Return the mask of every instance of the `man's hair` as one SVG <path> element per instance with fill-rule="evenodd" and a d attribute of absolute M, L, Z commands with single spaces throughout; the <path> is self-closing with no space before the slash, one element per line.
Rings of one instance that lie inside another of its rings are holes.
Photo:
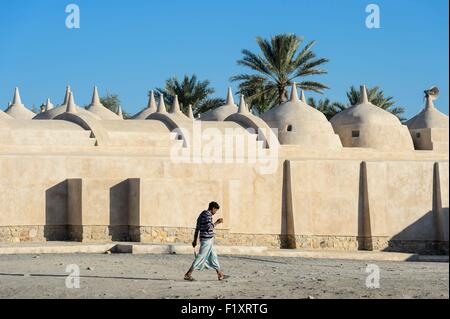
<path fill-rule="evenodd" d="M 209 202 L 208 210 L 210 210 L 214 208 L 216 209 L 220 209 L 220 207 L 218 203 L 214 201 L 210 203 Z"/>

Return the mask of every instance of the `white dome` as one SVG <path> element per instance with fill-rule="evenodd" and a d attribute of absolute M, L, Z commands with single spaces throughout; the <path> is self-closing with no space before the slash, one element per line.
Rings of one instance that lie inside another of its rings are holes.
<path fill-rule="evenodd" d="M 32 112 L 32 111 L 28 109 L 22 104 L 20 95 L 19 90 L 16 86 L 12 104 L 9 106 L 5 113 L 12 117 L 16 119 L 32 119 L 36 114 Z"/>
<path fill-rule="evenodd" d="M 157 107 L 156 102 L 153 91 L 151 91 L 148 104 L 147 107 L 142 110 L 138 113 L 132 117 L 132 119 L 139 120 L 145 120 L 150 115 L 157 112 Z"/>
<path fill-rule="evenodd" d="M 370 103 L 363 103 L 350 107 L 334 116 L 330 121 L 333 126 L 356 125 L 372 124 L 379 125 L 401 125 L 400 120 L 394 115 Z"/>
<path fill-rule="evenodd" d="M 98 116 L 100 119 L 105 120 L 119 120 L 121 119 L 118 115 L 107 108 L 100 102 L 100 98 L 99 96 L 97 87 L 94 87 L 94 88 L 91 105 L 86 110 Z"/>
<path fill-rule="evenodd" d="M 0 119 L 11 119 L 13 118 L 1 110 L 0 111 Z"/>
<path fill-rule="evenodd" d="M 238 107 L 235 105 L 231 88 L 229 88 L 228 91 L 226 104 L 208 111 L 200 115 L 200 120 L 205 121 L 223 121 L 229 116 L 233 114 L 238 112 Z"/>
<path fill-rule="evenodd" d="M 93 105 L 95 106 L 91 106 L 86 110 L 94 114 L 103 120 L 120 120 L 121 118 L 115 113 L 108 109 L 102 105 Z"/>
<path fill-rule="evenodd" d="M 388 151 L 397 150 L 414 150 L 413 143 L 407 127 L 401 123 L 396 116 L 369 102 L 365 85 L 361 87 L 360 103 L 345 110 L 334 116 L 330 121 L 335 131 L 339 136 L 344 147 L 365 147 Z"/>
<path fill-rule="evenodd" d="M 431 98 L 427 96 L 427 103 L 424 109 L 418 114 L 409 120 L 406 124 L 409 129 L 437 128 L 449 128 L 449 117 L 443 113 L 436 109 Z"/>
<path fill-rule="evenodd" d="M 302 91 L 302 99 L 298 99 L 296 86 L 295 82 L 292 87 L 291 96 L 290 100 L 267 111 L 260 117 L 272 128 L 277 128 L 279 140 L 281 144 L 287 144 L 298 145 L 309 148 L 336 149 L 342 146 L 338 137 L 334 132 L 332 127 L 323 113 L 305 103 L 305 98 Z"/>

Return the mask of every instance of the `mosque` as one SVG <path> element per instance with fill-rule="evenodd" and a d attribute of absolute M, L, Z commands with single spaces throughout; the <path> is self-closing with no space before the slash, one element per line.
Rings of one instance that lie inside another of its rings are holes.
<path fill-rule="evenodd" d="M 394 115 L 368 102 L 366 87 L 362 86 L 360 101 L 328 121 L 322 113 L 307 104 L 303 91 L 299 96 L 294 83 L 289 99 L 258 117 L 250 112 L 242 95 L 237 106 L 229 89 L 226 104 L 194 118 L 191 106 L 187 115 L 182 112 L 177 97 L 169 109 L 161 95 L 158 104 L 152 92 L 147 106 L 130 120 L 124 120 L 120 109 L 115 113 L 103 106 L 95 87 L 90 106 L 85 109 L 77 105 L 73 91 L 68 86 L 62 105 L 53 105 L 49 99 L 42 105 L 40 114 L 35 114 L 23 104 L 17 87 L 9 107 L 0 114 L 0 242 L 80 241 L 87 242 L 128 241 L 151 243 L 190 243 L 198 214 L 213 200 L 221 204 L 220 216 L 226 222 L 216 230 L 216 243 L 223 245 L 267 246 L 277 248 L 348 250 L 374 250 L 428 253 L 448 253 L 449 171 L 449 118 L 435 107 L 433 97 L 427 96 L 423 110 L 403 125 Z"/>

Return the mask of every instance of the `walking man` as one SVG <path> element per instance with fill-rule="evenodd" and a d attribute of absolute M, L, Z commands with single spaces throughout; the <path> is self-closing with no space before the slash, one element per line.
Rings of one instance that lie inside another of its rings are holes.
<path fill-rule="evenodd" d="M 216 251 L 213 244 L 214 238 L 214 229 L 216 225 L 223 223 L 223 219 L 221 218 L 214 222 L 212 216 L 215 215 L 220 208 L 219 204 L 215 202 L 211 202 L 209 205 L 208 210 L 203 211 L 198 218 L 193 242 L 192 243 L 194 250 L 197 245 L 197 239 L 200 234 L 200 250 L 195 259 L 192 265 L 184 277 L 185 280 L 191 281 L 195 280 L 192 276 L 193 271 L 196 270 L 212 269 L 216 270 L 218 276 L 218 280 L 224 280 L 225 276 L 220 267 Z"/>

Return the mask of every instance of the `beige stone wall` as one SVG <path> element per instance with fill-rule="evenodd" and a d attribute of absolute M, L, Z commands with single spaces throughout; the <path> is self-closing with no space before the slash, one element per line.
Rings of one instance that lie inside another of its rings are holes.
<path fill-rule="evenodd" d="M 139 226 L 190 228 L 194 227 L 198 214 L 205 209 L 210 201 L 215 200 L 223 205 L 217 217 L 224 217 L 225 223 L 220 228 L 243 234 L 281 234 L 281 199 L 282 171 L 272 175 L 260 175 L 253 169 L 251 164 L 234 164 L 230 165 L 210 164 L 182 164 L 172 163 L 166 158 L 87 156 L 0 156 L 1 173 L 0 184 L 0 194 L 3 205 L 0 216 L 0 226 L 27 226 L 34 225 L 107 227 L 132 225 Z M 136 194 L 130 186 L 130 182 L 139 186 Z M 268 193 L 273 193 L 270 197 L 264 196 Z"/>
<path fill-rule="evenodd" d="M 449 178 L 449 162 L 438 162 L 438 172 L 437 176 L 438 178 L 437 182 L 438 186 L 436 190 L 437 191 L 436 198 L 436 209 L 439 209 L 439 214 L 437 222 L 439 227 L 438 240 L 446 241 L 448 246 L 449 236 Z"/>
<path fill-rule="evenodd" d="M 431 136 L 431 130 L 430 128 L 426 128 L 424 129 L 410 129 L 410 133 L 416 150 L 433 150 L 433 144 Z"/>
<path fill-rule="evenodd" d="M 421 162 L 409 163 L 400 161 L 398 162 L 367 162 L 368 204 L 369 203 L 371 235 L 377 237 L 386 236 L 401 240 L 434 240 L 436 235 L 436 227 L 433 216 L 433 162 Z"/>
<path fill-rule="evenodd" d="M 194 228 L 166 227 L 159 227 L 149 226 L 147 227 L 132 227 L 130 231 L 132 240 L 149 243 L 183 243 L 190 244 L 193 240 Z M 268 246 L 276 248 L 287 246 L 285 243 L 286 237 L 279 234 L 252 234 L 232 233 L 228 230 L 224 229 L 216 229 L 215 234 L 215 243 L 221 245 Z"/>
<path fill-rule="evenodd" d="M 310 150 L 299 147 L 284 147 L 280 149 L 277 171 L 272 174 L 260 174 L 253 163 L 248 163 L 245 159 L 240 163 L 174 163 L 169 157 L 170 140 L 160 144 L 160 139 L 171 139 L 166 133 L 147 139 L 144 133 L 156 124 L 141 124 L 144 132 L 140 135 L 146 146 L 66 146 L 38 145 L 22 147 L 0 144 L 0 242 L 59 240 L 101 241 L 120 240 L 137 240 L 147 242 L 190 242 L 197 215 L 214 199 L 223 206 L 216 218 L 223 217 L 226 223 L 217 230 L 217 243 L 232 245 L 265 245 L 273 247 L 290 247 L 322 249 L 379 249 L 428 251 L 448 246 L 448 155 L 441 152 L 424 151 L 384 152 L 372 149 Z M 127 134 L 124 125 L 108 124 L 117 135 Z M 284 165 L 286 159 L 289 164 L 287 170 Z"/>
<path fill-rule="evenodd" d="M 365 125 L 356 124 L 354 125 L 349 125 L 334 127 L 336 134 L 338 134 L 344 147 L 365 147 L 385 151 L 397 151 L 401 150 L 404 151 L 413 150 L 414 146 L 408 128 L 404 125 L 393 126 L 389 125 L 385 125 L 363 124 Z M 359 132 L 359 137 L 353 137 L 353 132 L 357 132 Z"/>
<path fill-rule="evenodd" d="M 436 152 L 443 152 L 448 153 L 449 149 L 449 140 L 448 138 L 449 134 L 449 130 L 445 128 L 425 128 L 421 129 L 410 129 L 410 133 L 416 150 L 433 150 Z"/>
<path fill-rule="evenodd" d="M 359 207 L 360 177 L 360 161 L 339 161 L 308 160 L 304 161 L 291 161 L 292 202 L 293 208 L 293 222 L 296 236 L 342 236 L 356 238 L 359 233 Z"/>
<path fill-rule="evenodd" d="M 287 212 L 287 222 L 290 234 L 294 234 L 297 248 L 351 249 L 368 249 L 431 252 L 435 250 L 448 251 L 448 162 L 437 163 L 430 161 L 386 161 L 382 162 L 300 160 L 290 161 L 288 181 L 289 188 Z M 440 204 L 435 201 L 439 192 Z M 438 166 L 440 175 L 436 175 L 436 166 Z"/>

